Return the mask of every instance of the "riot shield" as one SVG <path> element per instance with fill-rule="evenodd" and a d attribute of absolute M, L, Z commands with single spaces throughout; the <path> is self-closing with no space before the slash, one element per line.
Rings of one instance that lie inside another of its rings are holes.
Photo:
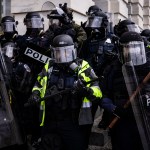
<path fill-rule="evenodd" d="M 13 145 L 19 145 L 23 144 L 23 139 L 22 139 L 18 125 L 14 117 L 10 103 L 10 96 L 9 98 L 7 90 L 1 69 L 0 70 L 0 148 L 1 148 Z"/>
<path fill-rule="evenodd" d="M 130 101 L 133 111 L 136 122 L 140 136 L 141 140 L 144 150 L 150 150 L 150 110 L 148 106 L 147 107 L 148 101 L 148 99 L 143 98 L 143 96 L 141 92 L 141 89 L 143 92 L 144 87 L 139 86 L 141 85 L 138 80 L 139 78 L 136 73 L 134 66 L 132 62 L 128 62 L 128 64 L 124 64 L 122 67 L 122 71 L 124 78 L 127 89 L 129 96 L 129 97 L 133 96 L 133 93 L 136 93 L 136 97 L 135 95 L 133 100 L 132 98 Z M 139 92 L 134 92 L 137 91 Z M 150 99 L 149 100 L 150 102 Z"/>
<path fill-rule="evenodd" d="M 10 86 L 11 88 L 10 81 L 10 72 L 11 72 L 9 68 L 8 69 L 8 65 L 11 69 L 13 67 L 10 67 L 11 62 L 7 56 L 6 58 L 2 51 L 0 45 L 0 148 L 6 147 L 9 146 L 18 144 L 19 145 L 23 144 L 23 140 L 21 135 L 20 132 L 19 127 L 13 114 L 11 104 L 10 105 L 11 98 L 9 92 L 8 93 Z M 6 84 L 7 81 L 7 86 Z"/>

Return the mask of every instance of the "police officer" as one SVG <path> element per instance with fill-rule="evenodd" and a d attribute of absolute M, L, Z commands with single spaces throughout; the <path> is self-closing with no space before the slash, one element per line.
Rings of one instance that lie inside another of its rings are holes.
<path fill-rule="evenodd" d="M 17 30 L 17 26 L 18 22 L 16 21 L 15 20 L 12 16 L 6 16 L 2 18 L 1 21 L 1 28 L 3 33 L 0 37 L 1 44 L 2 48 L 4 43 L 5 44 L 7 42 L 14 41 L 18 33 Z"/>
<path fill-rule="evenodd" d="M 1 28 L 3 33 L 0 37 L 1 48 L 0 57 L 1 66 L 3 74 L 5 74 L 6 80 L 7 82 L 9 79 L 9 85 L 10 83 L 10 79 L 12 78 L 13 66 L 14 61 L 16 56 L 17 56 L 18 52 L 18 50 L 16 42 L 17 35 L 18 37 L 17 26 L 18 22 L 11 16 L 6 16 L 1 19 Z"/>
<path fill-rule="evenodd" d="M 95 5 L 90 7 L 87 13 L 88 15 L 88 19 L 86 23 L 85 22 L 85 27 L 84 27 L 87 34 L 87 39 L 84 43 L 81 51 L 79 55 L 82 58 L 89 62 L 89 63 L 92 67 L 97 75 L 100 77 L 102 76 L 103 71 L 105 67 L 111 63 L 116 56 L 114 45 L 110 36 L 108 36 L 108 29 L 107 31 L 108 23 L 108 18 L 106 14 L 102 12 L 102 10 L 96 6 Z M 108 117 L 107 112 L 104 112 L 103 118 L 99 125 L 100 128 L 106 128 L 108 121 Z M 93 116 L 94 116 L 98 106 L 98 104 L 94 106 L 93 107 Z"/>
<path fill-rule="evenodd" d="M 35 82 L 36 78 L 36 76 L 41 70 L 44 65 L 43 64 L 39 64 L 34 58 L 29 57 L 24 54 L 27 47 L 29 47 L 30 43 L 35 45 L 35 48 L 33 46 L 32 50 L 33 48 L 36 52 L 36 48 L 38 48 L 38 52 L 43 54 L 44 53 L 49 49 L 49 45 L 46 39 L 42 37 L 44 28 L 43 20 L 44 21 L 42 17 L 41 17 L 39 13 L 35 12 L 28 12 L 25 17 L 24 19 L 24 23 L 26 27 L 26 33 L 23 35 L 18 37 L 16 41 L 18 46 L 19 46 L 19 55 L 17 59 L 17 61 L 28 65 L 31 70 L 32 75 L 33 73 L 32 79 L 34 82 L 32 84 Z M 16 69 L 18 65 L 19 68 L 18 63 L 16 67 Z M 39 66 L 37 69 L 37 65 Z M 38 47 L 36 47 L 37 44 Z M 39 48 L 40 47 L 42 48 Z"/>
<path fill-rule="evenodd" d="M 72 38 L 68 35 L 63 34 L 55 37 L 53 41 L 52 56 L 51 56 L 54 60 L 54 64 L 48 63 L 46 64 L 43 70 L 39 75 L 36 83 L 32 91 L 32 94 L 29 100 L 30 104 L 38 102 L 40 98 L 42 98 L 48 95 L 55 95 L 47 99 L 41 101 L 40 111 L 44 115 L 41 119 L 41 126 L 43 126 L 42 131 L 42 149 L 50 149 L 50 147 L 57 147 L 55 139 L 56 135 L 60 137 L 66 150 L 85 150 L 87 146 L 85 143 L 85 139 L 84 135 L 82 131 L 79 127 L 79 125 L 83 126 L 87 124 L 91 124 L 93 121 L 91 114 L 91 101 L 99 101 L 102 95 L 97 81 L 97 77 L 92 69 L 86 61 L 77 58 L 76 51 Z M 59 94 L 60 91 L 65 93 Z M 68 93 L 64 91 L 68 89 Z"/>
<path fill-rule="evenodd" d="M 140 139 L 138 128 L 139 123 L 135 122 L 137 121 L 135 115 L 133 107 L 130 104 L 133 104 L 128 101 L 130 96 L 131 96 L 136 89 L 138 84 L 142 82 L 144 78 L 147 74 L 149 71 L 149 62 L 146 62 L 146 57 L 145 52 L 144 43 L 141 36 L 136 32 L 135 32 L 130 31 L 125 33 L 121 36 L 120 41 L 119 56 L 117 60 L 115 61 L 109 66 L 104 70 L 104 81 L 102 90 L 104 95 L 105 95 L 102 100 L 102 107 L 106 109 L 116 116 L 120 117 L 119 121 L 112 127 L 113 126 L 110 126 L 111 130 L 110 130 L 112 145 L 112 149 L 115 150 L 142 150 L 143 148 L 141 142 L 142 138 Z M 139 82 L 137 83 L 133 83 L 133 80 L 139 80 Z M 135 101 L 137 102 L 139 98 L 139 95 L 137 100 L 134 96 Z M 125 104 L 129 103 L 127 102 L 131 103 L 126 107 Z M 149 89 L 149 88 L 145 89 L 148 93 Z M 144 89 L 142 89 L 142 90 L 145 94 Z M 128 81 L 125 79 L 129 79 Z"/>
<path fill-rule="evenodd" d="M 46 39 L 42 38 L 43 28 L 44 27 L 43 22 L 44 21 L 40 14 L 36 12 L 28 12 L 25 17 L 24 19 L 24 23 L 26 27 L 26 32 L 24 35 L 20 36 L 17 37 L 16 41 L 19 48 L 19 54 L 17 58 L 16 59 L 17 63 L 15 64 L 14 71 L 14 78 L 13 82 L 15 94 L 17 101 L 18 106 L 17 106 L 19 114 L 20 122 L 23 127 L 26 136 L 31 135 L 32 135 L 32 139 L 31 144 L 36 140 L 37 140 L 40 135 L 40 131 L 38 121 L 38 109 L 37 107 L 29 108 L 31 107 L 25 108 L 24 107 L 24 103 L 26 103 L 31 93 L 31 91 L 36 80 L 38 74 L 42 69 L 44 65 L 44 63 L 42 63 L 35 59 L 24 54 L 27 47 L 29 47 L 31 44 L 34 45 L 33 50 L 38 51 L 38 52 L 43 54 L 48 49 L 49 45 L 47 46 L 43 40 L 45 40 Z"/>
<path fill-rule="evenodd" d="M 101 12 L 103 11 L 96 5 L 93 5 L 89 7 L 87 12 L 86 13 L 87 17 L 88 16 L 96 15 L 96 16 Z M 83 22 L 85 23 L 81 22 L 81 25 L 83 29 L 84 29 L 87 35 L 88 38 L 91 34 L 91 29 L 89 28 L 84 27 L 86 26 L 87 21 Z"/>
<path fill-rule="evenodd" d="M 140 33 L 140 30 L 137 24 L 136 25 L 133 21 L 126 19 L 124 20 L 120 20 L 118 24 L 114 26 L 114 35 L 111 36 L 112 43 L 114 44 L 114 49 L 116 54 L 114 58 L 115 59 L 109 60 L 108 59 L 108 63 L 110 61 L 114 61 L 116 59 L 116 55 L 117 57 L 119 50 L 119 39 L 123 33 L 130 31 L 134 31 L 135 32 Z M 109 115 L 109 114 L 105 109 L 102 117 L 102 119 L 98 125 L 99 128 L 104 128 L 104 129 L 108 126 L 108 122 L 110 118 Z M 112 56 L 111 58 L 113 58 Z"/>
<path fill-rule="evenodd" d="M 129 31 L 133 31 L 139 33 L 140 33 L 140 29 L 137 24 L 134 24 L 136 23 L 128 19 L 124 19 L 126 20 L 120 20 L 118 24 L 114 26 L 114 34 L 119 37 L 121 37 L 122 34 Z"/>
<path fill-rule="evenodd" d="M 3 34 L 0 37 L 1 46 L 3 54 L 9 58 L 13 61 L 14 61 L 15 57 L 16 57 L 18 52 L 16 51 L 18 51 L 16 41 L 17 36 L 18 38 L 17 26 L 18 22 L 16 21 L 15 20 L 12 16 L 6 16 L 2 18 L 1 21 L 1 26 Z"/>
<path fill-rule="evenodd" d="M 51 13 L 47 15 L 47 16 L 49 20 L 49 28 L 45 33 L 44 37 L 48 38 L 50 43 L 52 43 L 53 38 L 58 35 L 62 34 L 66 34 L 70 35 L 73 39 L 73 40 L 76 44 L 76 47 L 77 45 L 79 50 L 82 46 L 83 41 L 86 40 L 86 34 L 84 30 L 83 30 L 81 26 L 77 25 L 73 20 L 73 16 L 69 14 L 69 15 L 62 10 L 62 8 L 57 7 L 53 9 Z M 67 6 L 64 8 L 67 9 L 68 9 Z"/>
<path fill-rule="evenodd" d="M 107 28 L 108 24 L 108 20 L 107 15 L 100 10 L 95 12 L 94 9 L 92 12 L 92 10 L 87 14 L 90 14 L 90 16 L 88 16 L 88 20 L 85 25 L 85 28 L 89 30 L 88 37 L 86 41 L 85 41 L 81 52 L 79 56 L 82 58 L 86 59 L 94 69 L 97 75 L 100 76 L 101 72 L 103 72 L 99 70 L 103 70 L 102 67 L 105 59 L 103 57 L 113 54 L 113 50 L 114 46 L 110 37 L 108 37 L 108 32 Z M 103 55 L 104 53 L 105 55 L 105 56 Z"/>
<path fill-rule="evenodd" d="M 24 20 L 24 24 L 26 27 L 26 32 L 23 36 L 19 36 L 17 39 L 17 44 L 19 45 L 20 51 L 20 56 L 19 56 L 20 58 L 23 54 L 26 48 L 29 43 L 34 43 L 34 44 L 44 48 L 47 49 L 49 49 L 49 45 L 45 38 L 43 38 L 44 31 L 42 30 L 44 30 L 44 26 L 43 22 L 44 20 L 40 15 L 39 13 L 35 12 L 28 12 L 25 17 Z"/>

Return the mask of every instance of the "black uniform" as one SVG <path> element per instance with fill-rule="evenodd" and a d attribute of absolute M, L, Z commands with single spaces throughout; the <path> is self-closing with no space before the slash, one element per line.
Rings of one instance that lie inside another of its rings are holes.
<path fill-rule="evenodd" d="M 120 118 L 118 122 L 109 130 L 112 132 L 110 132 L 112 144 L 112 149 L 115 150 L 142 150 L 143 148 L 141 142 L 140 135 L 138 130 L 138 126 L 135 119 L 132 107 L 130 104 L 127 108 L 124 108 L 124 106 L 129 99 L 129 93 L 128 93 L 126 85 L 125 80 L 122 69 L 122 64 L 126 59 L 126 61 L 130 59 L 124 58 L 130 56 L 130 54 L 123 57 L 121 57 L 121 55 L 126 53 L 122 53 L 122 49 L 120 49 L 120 57 L 104 70 L 104 81 L 102 90 L 104 95 L 104 97 L 102 101 L 102 107 L 110 111 L 115 115 L 119 116 Z M 142 63 L 134 66 L 137 76 L 139 83 L 141 83 L 149 71 L 149 62 L 145 63 L 145 60 L 143 56 L 143 65 Z M 142 39 L 138 33 L 134 32 L 128 32 L 123 34 L 120 40 L 126 40 L 121 43 L 127 43 L 130 41 L 134 42 L 135 41 L 139 41 L 139 44 L 142 40 Z M 148 91 L 149 94 L 149 84 L 146 88 L 142 89 L 141 95 L 145 95 Z M 127 66 L 126 68 L 131 69 L 131 66 Z M 144 48 L 144 44 L 142 41 L 143 46 Z M 141 52 L 142 54 L 142 50 L 141 48 Z M 140 59 L 140 55 L 138 58 Z M 132 83 L 131 85 L 131 89 L 132 87 Z M 130 47 L 129 44 L 128 47 Z M 133 75 L 132 78 L 134 78 Z M 125 48 L 124 51 L 126 50 Z M 132 51 L 135 52 L 137 51 Z M 132 55 L 135 56 L 137 55 Z"/>
<path fill-rule="evenodd" d="M 40 134 L 39 122 L 38 117 L 39 110 L 36 106 L 31 108 L 32 107 L 25 108 L 24 105 L 27 101 L 32 91 L 33 86 L 36 80 L 38 74 L 42 69 L 44 65 L 44 63 L 42 63 L 35 59 L 24 54 L 27 47 L 29 47 L 32 45 L 31 49 L 43 54 L 48 50 L 49 46 L 45 45 L 48 43 L 45 44 L 44 38 L 42 38 L 41 33 L 43 30 L 43 24 L 42 22 L 43 20 L 38 13 L 34 12 L 29 12 L 24 19 L 24 24 L 26 25 L 27 29 L 26 33 L 24 35 L 20 36 L 17 37 L 16 42 L 19 48 L 19 54 L 17 58 L 16 59 L 16 63 L 14 69 L 14 78 L 13 82 L 15 94 L 17 101 L 18 107 L 17 105 L 18 110 L 18 114 L 20 119 L 20 123 L 22 124 L 25 134 L 26 135 L 33 135 L 32 138 L 32 143 L 36 138 L 36 140 L 39 138 Z"/>
<path fill-rule="evenodd" d="M 76 42 L 76 48 L 77 46 L 79 50 L 82 46 L 84 40 L 86 40 L 86 34 L 82 27 L 76 24 L 75 23 L 72 19 L 74 19 L 69 17 L 68 17 L 66 13 L 60 8 L 57 7 L 53 9 L 51 13 L 47 16 L 49 20 L 50 24 L 49 29 L 45 32 L 44 37 L 49 40 L 50 45 L 51 44 L 53 40 L 54 37 L 61 34 L 66 34 L 72 37 L 73 41 Z M 54 21 L 57 20 L 56 22 Z"/>
<path fill-rule="evenodd" d="M 84 23 L 84 28 L 86 32 L 87 36 L 87 40 L 85 41 L 79 54 L 79 57 L 84 59 L 89 62 L 90 66 L 91 65 L 95 72 L 97 76 L 101 78 L 103 73 L 103 71 L 106 67 L 108 65 L 114 60 L 116 59 L 117 53 L 116 47 L 117 45 L 113 42 L 114 38 L 112 34 L 110 36 L 107 29 L 108 25 L 108 19 L 106 14 L 101 11 L 98 7 L 94 5 L 95 6 L 91 6 L 88 11 L 88 21 Z M 109 114 L 105 111 L 104 111 L 102 119 L 99 125 L 100 128 L 106 128 L 108 124 Z M 94 116 L 98 106 L 98 104 L 94 104 L 96 105 L 93 105 L 93 116 Z"/>
<path fill-rule="evenodd" d="M 60 35 L 55 37 L 53 41 L 53 54 L 55 54 L 51 56 L 55 58 L 55 62 L 51 67 L 51 64 L 46 64 L 44 68 L 40 74 L 39 73 L 38 79 L 33 89 L 33 94 L 30 99 L 28 103 L 34 103 L 38 101 L 39 97 L 43 97 L 46 95 L 52 95 L 56 93 L 66 91 L 64 90 L 70 89 L 70 91 L 65 93 L 56 95 L 46 100 L 41 102 L 41 106 L 40 106 L 43 117 L 41 118 L 42 134 L 42 150 L 51 148 L 54 149 L 61 146 L 59 141 L 62 141 L 63 145 L 68 150 L 85 150 L 87 146 L 85 142 L 85 135 L 79 125 L 79 124 L 84 127 L 85 124 L 90 124 L 93 122 L 93 118 L 91 118 L 91 110 L 90 101 L 99 101 L 101 96 L 101 92 L 98 85 L 98 82 L 93 82 L 90 84 L 83 86 L 81 82 L 79 83 L 80 78 L 86 82 L 89 80 L 93 80 L 96 76 L 92 69 L 86 61 L 76 59 L 76 52 L 72 38 L 68 35 Z M 59 142 L 58 146 L 56 142 Z M 83 110 L 81 114 L 81 110 Z"/>

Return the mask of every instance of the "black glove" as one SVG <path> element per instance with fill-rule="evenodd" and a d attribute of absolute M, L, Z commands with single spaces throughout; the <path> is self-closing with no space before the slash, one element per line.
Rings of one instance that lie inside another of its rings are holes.
<path fill-rule="evenodd" d="M 39 103 L 40 101 L 40 93 L 38 91 L 34 91 L 28 100 L 28 104 L 33 105 L 35 105 Z"/>
<path fill-rule="evenodd" d="M 82 93 L 80 94 L 85 95 L 89 92 L 88 91 L 89 88 L 85 86 L 85 83 L 83 82 L 86 82 L 80 79 L 78 79 L 78 80 L 74 82 L 74 90 L 77 92 Z"/>
<path fill-rule="evenodd" d="M 127 109 L 126 109 L 122 107 L 118 107 L 118 106 L 114 109 L 113 114 L 119 118 L 127 117 L 128 116 L 128 112 Z"/>
<path fill-rule="evenodd" d="M 80 79 L 78 79 L 78 80 L 74 82 L 74 88 L 77 90 L 82 90 L 80 89 L 85 88 L 84 81 Z"/>

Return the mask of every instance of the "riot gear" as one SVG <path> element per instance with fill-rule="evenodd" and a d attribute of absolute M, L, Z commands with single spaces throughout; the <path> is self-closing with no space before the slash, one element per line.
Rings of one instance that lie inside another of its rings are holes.
<path fill-rule="evenodd" d="M 100 11 L 95 14 L 90 14 L 92 15 L 88 16 L 88 19 L 86 23 L 85 24 L 85 30 L 88 32 L 86 33 L 93 37 L 99 37 L 96 39 L 102 39 L 106 38 L 107 31 L 108 21 L 107 15 L 101 11 Z"/>
<path fill-rule="evenodd" d="M 94 6 L 90 6 L 88 10 L 89 11 L 85 13 L 89 16 L 91 16 L 92 14 L 96 14 L 100 11 L 103 11 L 96 5 L 92 5 Z"/>
<path fill-rule="evenodd" d="M 96 16 L 92 16 L 90 17 L 89 17 L 87 22 L 85 26 L 86 27 L 97 28 L 101 27 L 102 21 L 103 18 L 101 17 Z"/>
<path fill-rule="evenodd" d="M 118 36 L 120 37 L 124 32 L 132 31 L 135 32 L 140 33 L 140 29 L 139 29 L 138 25 L 137 25 L 133 22 L 129 20 L 122 20 L 124 21 L 120 21 L 117 25 L 114 26 L 114 33 Z"/>
<path fill-rule="evenodd" d="M 17 28 L 16 30 L 18 22 L 17 21 L 15 22 L 14 18 L 10 16 L 6 16 L 2 18 L 1 22 L 1 26 L 2 30 L 4 33 L 4 35 L 3 35 L 6 40 L 10 40 L 10 39 L 15 37 L 17 33 Z"/>
<path fill-rule="evenodd" d="M 51 13 L 47 15 L 47 19 L 48 18 L 50 23 L 49 28 L 46 32 L 45 31 L 44 37 L 46 37 L 51 45 L 52 42 L 54 37 L 61 34 L 66 34 L 72 37 L 74 42 L 77 42 L 78 44 L 78 48 L 81 47 L 81 46 L 83 42 L 86 38 L 86 34 L 84 30 L 78 25 L 73 22 L 71 16 L 69 16 L 71 12 L 68 12 L 68 9 L 65 3 L 63 6 L 60 3 L 60 6 L 58 6 L 63 8 L 59 8 L 57 7 L 52 10 Z"/>
<path fill-rule="evenodd" d="M 4 54 L 5 55 L 9 57 L 10 59 L 14 58 L 17 54 L 17 48 L 15 43 L 13 42 L 8 42 L 4 44 L 2 50 Z"/>
<path fill-rule="evenodd" d="M 61 22 L 59 23 L 68 24 L 70 23 L 70 20 L 67 15 L 61 8 L 57 7 L 53 9 L 50 14 L 47 15 L 47 18 L 51 20 L 53 19 L 57 19 Z"/>
<path fill-rule="evenodd" d="M 120 39 L 120 46 L 121 44 L 120 51 L 120 57 L 121 61 L 123 64 L 132 61 L 132 62 L 135 66 L 137 65 L 141 65 L 146 63 L 146 57 L 144 43 L 141 36 L 139 36 L 141 35 L 135 32 L 127 32 L 123 34 Z"/>
<path fill-rule="evenodd" d="M 41 141 L 46 136 L 52 137 L 51 134 L 59 134 L 62 138 L 63 144 L 65 149 L 72 150 L 84 150 L 88 147 L 83 139 L 85 140 L 86 134 L 83 133 L 79 125 L 92 124 L 93 120 L 91 116 L 91 101 L 99 100 L 102 95 L 99 89 L 98 82 L 91 82 L 89 85 L 88 82 L 98 78 L 94 73 L 93 69 L 90 66 L 86 61 L 80 59 L 76 59 L 70 68 L 72 69 L 72 72 L 69 71 L 69 66 L 64 69 L 55 63 L 52 65 L 49 63 L 47 63 L 40 74 L 39 73 L 38 79 L 32 91 L 40 93 L 41 100 L 40 111 L 43 115 L 40 115 L 41 122 L 40 126 L 42 126 L 42 136 Z M 62 48 L 73 46 L 73 42 L 70 36 L 66 35 L 59 35 L 54 38 L 53 43 L 54 48 L 59 48 L 64 47 Z M 77 80 L 80 79 L 84 81 L 83 83 L 87 83 L 84 88 L 87 94 L 83 96 L 81 91 L 75 89 L 75 84 L 76 83 L 76 88 L 82 88 L 82 83 L 75 82 Z M 40 143 L 42 148 L 47 146 L 49 150 L 50 144 L 45 142 Z M 52 130 L 53 123 L 55 124 L 56 122 L 62 126 L 56 126 Z M 61 55 L 66 52 L 67 56 L 67 51 L 62 51 Z M 71 130 L 66 130 L 65 128 L 69 128 Z M 46 102 L 45 100 L 45 96 L 47 96 Z M 73 68 L 78 68 L 80 66 L 77 70 Z M 64 92 L 67 90 L 70 92 Z M 83 103 L 81 104 L 82 100 L 83 98 Z M 72 88 L 74 90 L 72 93 Z M 80 131 L 82 132 L 80 135 Z M 86 98 L 83 97 L 86 96 Z M 87 99 L 90 98 L 90 102 L 89 99 Z M 59 97 L 58 95 L 59 92 Z M 72 125 L 73 122 L 73 127 Z"/>
<path fill-rule="evenodd" d="M 16 30 L 16 26 L 18 22 L 15 22 L 14 18 L 10 16 L 7 16 L 3 17 L 1 21 L 2 31 L 5 32 L 15 32 Z"/>
<path fill-rule="evenodd" d="M 145 37 L 150 43 L 150 29 L 145 29 L 141 32 L 141 36 Z"/>
<path fill-rule="evenodd" d="M 41 18 L 39 14 L 35 12 L 30 12 L 28 13 L 27 13 L 26 17 L 24 19 L 24 23 L 27 27 L 28 28 L 38 28 L 43 29 L 43 20 L 44 22 L 43 18 Z"/>
<path fill-rule="evenodd" d="M 145 29 L 141 32 L 141 36 L 143 36 L 150 37 L 150 29 Z"/>
<path fill-rule="evenodd" d="M 63 35 L 60 35 L 56 36 L 53 40 L 52 46 L 53 46 L 52 54 L 52 58 L 54 58 L 56 64 L 57 63 L 66 63 L 71 62 L 76 59 L 77 55 L 76 54 L 76 49 L 74 47 L 74 43 L 72 39 L 69 35 L 61 34 Z"/>
<path fill-rule="evenodd" d="M 27 29 L 26 34 L 31 37 L 33 36 L 33 37 L 38 35 L 42 35 L 44 27 L 43 21 L 44 21 L 43 17 L 42 19 L 39 13 L 35 12 L 28 12 L 25 17 L 24 20 L 24 26 L 25 24 Z"/>

